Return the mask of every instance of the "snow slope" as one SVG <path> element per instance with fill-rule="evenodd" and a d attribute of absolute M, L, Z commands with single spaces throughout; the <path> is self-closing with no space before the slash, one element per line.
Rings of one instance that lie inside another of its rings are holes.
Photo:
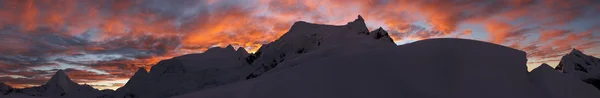
<path fill-rule="evenodd" d="M 258 78 L 229 85 L 218 88 L 201 91 L 174 97 L 179 98 L 197 97 L 204 98 L 343 98 L 347 97 L 384 98 L 490 98 L 545 98 L 543 92 L 539 90 L 529 81 L 525 64 L 526 60 L 524 52 L 498 45 L 479 41 L 459 39 L 430 39 L 390 48 L 374 48 L 335 54 L 323 57 L 305 60 L 294 67 L 276 73 L 266 74 Z"/>
<path fill-rule="evenodd" d="M 598 90 L 592 85 L 579 80 L 573 77 L 568 76 L 555 70 L 547 64 L 542 64 L 541 66 L 533 70 L 529 73 L 529 77 L 532 83 L 537 85 L 541 88 L 545 90 L 547 95 L 548 94 L 552 96 L 547 98 L 600 98 L 600 90 Z"/>

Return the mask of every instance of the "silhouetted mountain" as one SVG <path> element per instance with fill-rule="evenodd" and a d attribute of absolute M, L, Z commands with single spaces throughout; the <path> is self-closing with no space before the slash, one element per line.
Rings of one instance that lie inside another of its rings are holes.
<path fill-rule="evenodd" d="M 247 76 L 250 71 L 250 66 L 245 58 L 250 55 L 243 49 L 238 49 L 237 51 L 230 45 L 224 48 L 217 47 L 209 49 L 203 53 L 191 54 L 175 57 L 171 59 L 161 61 L 152 67 L 151 71 L 148 73 L 143 69 L 139 69 L 138 71 L 125 86 L 116 91 L 115 97 L 159 98 L 162 98 L 182 94 L 207 88 L 215 87 L 242 80 L 245 80 L 245 76 Z"/>
<path fill-rule="evenodd" d="M 0 83 L 0 95 L 6 95 L 13 91 L 13 88 L 10 86 L 3 83 Z"/>
<path fill-rule="evenodd" d="M 307 53 L 322 50 L 327 50 L 344 46 L 345 49 L 338 49 L 335 51 L 353 50 L 363 48 L 391 46 L 396 46 L 385 30 L 380 29 L 371 32 L 370 34 L 362 17 L 358 15 L 358 19 L 348 23 L 348 25 L 338 26 L 315 24 L 308 23 L 303 21 L 295 22 L 289 31 L 273 42 L 262 46 L 255 54 L 256 58 L 252 63 L 253 73 L 246 78 L 249 79 L 259 76 L 267 72 L 276 67 L 281 63 L 288 60 L 293 60 Z"/>
<path fill-rule="evenodd" d="M 559 64 L 556 68 L 556 70 L 562 71 L 564 73 L 577 78 L 585 82 L 593 85 L 597 88 L 600 89 L 600 59 L 596 58 L 595 57 L 583 54 L 581 51 L 574 49 L 571 52 L 561 58 L 561 60 Z"/>
<path fill-rule="evenodd" d="M 370 32 L 369 35 L 370 36 L 375 39 L 379 39 L 380 40 L 389 42 L 394 43 L 393 39 L 387 34 L 389 33 L 382 28 L 380 26 L 379 28 L 375 30 Z"/>
<path fill-rule="evenodd" d="M 20 89 L 15 89 L 15 91 L 8 94 L 6 95 L 21 96 L 26 95 L 31 96 L 46 97 L 50 97 L 55 98 L 53 97 L 72 98 L 80 98 L 93 96 L 92 97 L 100 96 L 102 93 L 98 90 L 88 85 L 80 85 L 72 81 L 63 70 L 58 70 L 51 78 L 46 84 L 40 86 L 28 88 Z"/>
<path fill-rule="evenodd" d="M 143 68 L 139 68 L 137 71 L 128 81 L 123 87 L 121 87 L 111 95 L 114 97 L 122 98 L 123 97 L 135 97 L 135 96 L 144 94 L 150 90 L 150 89 L 154 89 L 150 86 L 149 81 L 149 75 L 147 71 Z"/>
<path fill-rule="evenodd" d="M 600 95 L 600 91 L 586 87 L 584 83 L 575 79 L 571 79 L 562 75 L 538 69 L 532 73 L 528 73 L 526 66 L 527 61 L 525 52 L 496 44 L 478 41 L 461 39 L 429 39 L 398 46 L 393 45 L 392 41 L 386 39 L 372 40 L 379 38 L 386 38 L 383 33 L 372 33 L 366 34 L 364 28 L 358 26 L 362 21 L 361 17 L 345 26 L 337 26 L 314 24 L 303 22 L 296 22 L 290 31 L 274 42 L 263 46 L 255 55 L 257 59 L 253 61 L 252 66 L 256 69 L 249 78 L 258 77 L 253 79 L 238 82 L 217 88 L 204 90 L 182 95 L 174 98 L 341 98 L 348 97 L 381 98 L 560 98 L 566 96 L 581 98 L 596 98 Z M 554 81 L 574 84 L 564 84 L 568 87 L 549 85 Z M 556 91 L 566 91 L 559 94 L 549 94 Z M 384 31 L 382 28 L 371 32 Z M 577 85 L 571 87 L 567 85 Z"/>

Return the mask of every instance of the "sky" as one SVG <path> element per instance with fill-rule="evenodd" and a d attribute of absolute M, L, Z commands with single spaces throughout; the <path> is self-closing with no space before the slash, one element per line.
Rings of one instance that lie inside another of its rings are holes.
<path fill-rule="evenodd" d="M 299 1 L 291 0 L 0 0 L 0 81 L 17 88 L 36 86 L 43 84 L 59 69 L 65 70 L 69 77 L 77 83 L 90 85 L 99 89 L 115 89 L 123 85 L 139 67 L 148 69 L 160 60 L 191 53 L 200 53 L 211 47 L 223 47 L 230 44 L 236 47 L 243 47 L 252 52 L 257 50 L 261 45 L 273 41 L 286 32 L 296 20 L 322 24 L 343 25 L 356 19 L 358 15 L 362 16 L 370 30 L 381 27 L 388 31 L 398 45 L 430 38 L 460 38 L 484 41 L 499 44 L 527 52 L 528 66 L 529 71 L 544 62 L 556 67 L 561 57 L 573 49 L 578 49 L 589 55 L 600 57 L 600 1 L 596 0 L 303 0 Z"/>

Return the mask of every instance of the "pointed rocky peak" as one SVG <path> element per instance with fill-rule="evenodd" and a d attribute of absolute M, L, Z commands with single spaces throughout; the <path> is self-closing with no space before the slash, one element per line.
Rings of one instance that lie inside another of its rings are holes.
<path fill-rule="evenodd" d="M 137 71 L 134 75 L 134 76 L 137 75 L 144 75 L 148 74 L 147 70 L 145 68 L 141 67 L 140 68 L 139 67 Z"/>
<path fill-rule="evenodd" d="M 130 79 L 130 81 L 133 80 L 145 79 L 148 75 L 149 74 L 147 70 L 145 68 L 141 67 L 136 71 L 136 72 Z"/>
<path fill-rule="evenodd" d="M 357 21 L 364 21 L 363 17 L 360 15 L 359 14 L 357 19 L 354 20 Z"/>
<path fill-rule="evenodd" d="M 243 47 L 239 47 L 237 50 L 238 54 L 240 54 L 241 57 L 239 58 L 242 59 L 243 58 L 244 59 L 250 55 Z"/>
<path fill-rule="evenodd" d="M 361 17 L 363 16 L 358 15 L 358 18 L 353 21 L 354 22 L 350 22 L 345 26 L 347 27 L 353 32 L 358 32 L 358 34 L 363 34 L 368 35 L 368 29 L 365 23 L 363 18 Z"/>
<path fill-rule="evenodd" d="M 58 70 L 52 77 L 44 86 L 48 89 L 55 90 L 61 90 L 65 92 L 71 92 L 78 88 L 80 85 L 71 80 L 65 72 L 64 70 Z"/>
<path fill-rule="evenodd" d="M 65 70 L 58 70 L 53 77 L 64 77 L 68 78 L 68 75 L 63 71 Z"/>
<path fill-rule="evenodd" d="M 243 47 L 239 47 L 237 50 L 237 52 L 241 52 L 244 53 L 242 52 L 248 53 Z"/>
<path fill-rule="evenodd" d="M 232 50 L 234 50 L 234 47 L 230 44 L 226 46 L 225 49 Z"/>
<path fill-rule="evenodd" d="M 377 28 L 379 29 L 374 30 L 369 33 L 369 36 L 375 39 L 382 40 L 392 43 L 394 43 L 393 39 L 389 36 L 388 32 L 386 31 L 381 27 Z"/>
<path fill-rule="evenodd" d="M 145 68 L 141 67 L 139 68 L 138 68 L 137 72 L 128 80 L 124 87 L 127 87 L 133 85 L 140 85 L 140 82 L 147 81 L 149 75 L 147 74 L 149 74 L 146 70 Z"/>
<path fill-rule="evenodd" d="M 581 57 L 586 55 L 582 52 L 576 49 L 574 49 L 568 54 L 576 55 L 574 56 Z"/>
<path fill-rule="evenodd" d="M 62 70 L 58 70 L 46 84 L 47 85 L 53 85 L 61 83 L 69 83 L 73 82 L 74 83 L 68 76 L 65 72 L 65 71 L 61 69 Z"/>
<path fill-rule="evenodd" d="M 545 63 L 543 63 L 543 64 L 533 70 L 532 72 L 538 70 L 554 70 L 554 68 L 553 68 L 549 65 Z"/>

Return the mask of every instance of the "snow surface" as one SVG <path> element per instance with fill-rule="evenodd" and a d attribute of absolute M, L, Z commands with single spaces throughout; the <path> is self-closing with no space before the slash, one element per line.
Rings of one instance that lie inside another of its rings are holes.
<path fill-rule="evenodd" d="M 573 77 L 568 76 L 555 70 L 547 64 L 542 64 L 541 66 L 535 69 L 529 73 L 529 77 L 532 83 L 537 85 L 546 91 L 546 94 L 548 94 L 552 97 L 546 97 L 549 98 L 600 98 L 600 90 L 598 90 L 592 85 L 579 80 Z"/>
<path fill-rule="evenodd" d="M 205 98 L 333 98 L 356 97 L 379 98 L 429 98 L 433 97 L 444 98 L 544 98 L 542 92 L 538 90 L 529 81 L 525 64 L 526 60 L 524 52 L 489 43 L 462 39 L 430 39 L 390 48 L 374 48 L 370 49 L 364 48 L 360 51 L 349 51 L 345 53 L 339 53 L 318 58 L 308 59 L 291 68 L 262 76 L 255 79 L 240 82 L 218 88 L 201 91 L 174 97 L 179 98 L 198 97 Z"/>

